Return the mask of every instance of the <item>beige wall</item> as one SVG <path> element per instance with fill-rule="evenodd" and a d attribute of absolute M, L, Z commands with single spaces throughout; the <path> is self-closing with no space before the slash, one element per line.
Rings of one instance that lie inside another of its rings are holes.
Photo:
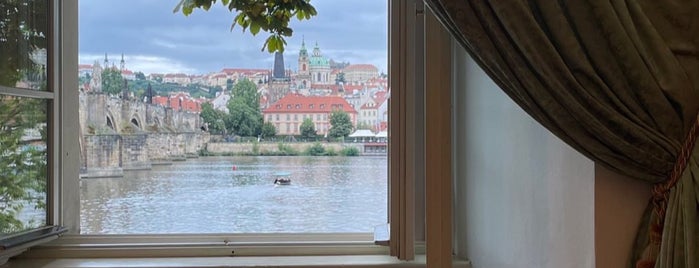
<path fill-rule="evenodd" d="M 650 197 L 650 185 L 616 173 L 600 165 L 596 165 L 549 133 L 508 98 L 459 47 L 455 44 L 455 121 L 456 141 L 455 250 L 459 257 L 471 259 L 474 267 L 590 267 L 607 268 L 626 267 L 641 217 Z"/>
<path fill-rule="evenodd" d="M 595 165 L 595 251 L 597 268 L 609 268 L 624 267 L 629 259 L 631 251 L 640 220 L 650 197 L 650 184 L 617 174 L 600 165 Z"/>
<path fill-rule="evenodd" d="M 459 257 L 470 259 L 474 268 L 541 267 L 595 267 L 595 170 L 592 162 L 559 140 L 525 113 L 501 91 L 465 53 L 461 48 L 457 46 L 455 53 L 455 129 L 456 133 L 455 152 L 455 248 Z"/>

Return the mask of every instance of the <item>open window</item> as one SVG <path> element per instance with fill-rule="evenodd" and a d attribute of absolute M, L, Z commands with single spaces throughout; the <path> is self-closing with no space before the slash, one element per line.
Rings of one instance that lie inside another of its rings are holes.
<path fill-rule="evenodd" d="M 128 220 L 129 214 L 118 216 L 82 215 L 82 207 L 101 206 L 115 210 L 129 210 L 128 201 L 97 204 L 81 200 L 81 195 L 91 195 L 96 199 L 112 195 L 119 191 L 128 191 L 108 183 L 91 181 L 92 188 L 84 189 L 80 177 L 90 168 L 80 162 L 102 157 L 88 154 L 88 146 L 108 144 L 106 140 L 87 140 L 84 132 L 101 133 L 105 136 L 118 134 L 123 119 L 128 123 L 133 113 L 127 113 L 124 118 L 117 118 L 122 114 L 114 114 L 110 122 L 115 129 L 107 129 L 107 117 L 94 113 L 95 120 L 104 120 L 103 124 L 83 125 L 73 118 L 93 116 L 89 113 L 79 114 L 79 106 L 88 104 L 87 98 L 71 88 L 93 89 L 92 85 L 79 82 L 77 40 L 77 1 L 54 1 L 61 4 L 60 14 L 64 21 L 52 26 L 53 35 L 61 36 L 62 43 L 55 40 L 51 44 L 61 44 L 49 58 L 62 59 L 53 63 L 59 75 L 49 76 L 54 89 L 50 94 L 2 85 L 0 94 L 48 100 L 47 126 L 48 170 L 46 203 L 48 224 L 68 227 L 70 234 L 36 249 L 25 256 L 66 257 L 191 256 L 269 255 L 312 254 L 390 254 L 405 259 L 411 259 L 415 251 L 414 241 L 424 240 L 424 210 L 421 185 L 424 181 L 422 125 L 424 110 L 420 105 L 420 76 L 421 50 L 419 13 L 415 9 L 415 1 L 389 1 L 387 12 L 390 18 L 390 70 L 386 70 L 391 80 L 392 92 L 386 92 L 391 105 L 385 104 L 385 110 L 373 111 L 369 114 L 390 118 L 388 134 L 383 140 L 388 139 L 387 180 L 384 204 L 388 210 L 383 212 L 391 228 L 383 228 L 386 235 L 375 237 L 371 229 L 361 232 L 298 233 L 294 232 L 268 233 L 254 233 L 244 232 L 233 234 L 221 229 L 211 233 L 165 234 L 157 232 L 163 226 L 181 224 L 177 221 L 160 222 L 152 227 L 156 232 L 145 237 L 142 232 L 118 232 L 112 235 L 91 231 L 84 226 L 97 217 L 112 217 L 116 220 Z M 187 116 L 175 116 L 167 109 L 161 114 L 143 114 L 138 121 L 141 132 L 128 133 L 128 140 L 117 141 L 119 145 L 126 149 L 139 143 L 140 139 L 148 139 L 148 131 L 177 131 L 170 126 Z M 129 90 L 127 81 L 127 92 L 119 91 L 122 103 L 110 102 L 110 97 L 105 97 L 104 102 L 113 108 L 129 106 L 133 109 L 147 111 L 148 107 L 138 108 L 136 102 L 151 99 L 156 102 L 157 96 L 141 96 Z M 122 165 L 141 161 L 140 155 L 105 155 L 101 159 L 113 159 L 99 165 Z M 162 74 L 152 73 L 144 76 L 174 84 L 190 85 L 195 78 L 187 76 L 170 77 Z M 287 121 L 277 125 L 277 134 L 290 134 L 291 129 L 289 105 L 269 105 L 285 112 Z M 189 157 L 186 136 L 175 146 L 162 146 L 171 152 L 180 150 L 182 159 Z M 162 105 L 171 108 L 176 103 L 178 108 L 187 107 L 186 96 L 176 96 L 174 101 L 164 101 Z M 331 128 L 329 114 L 316 114 L 324 131 Z M 323 209 L 338 210 L 354 206 L 351 202 L 329 204 Z M 199 180 L 186 182 L 189 186 L 209 183 L 205 174 L 199 174 Z M 214 202 L 235 205 L 241 203 L 224 196 Z M 244 76 L 257 77 L 255 73 L 232 71 L 231 77 Z M 241 165 L 225 163 L 227 171 L 240 170 Z M 184 198 L 170 196 L 171 203 L 191 201 Z M 316 106 L 321 110 L 332 107 L 320 102 Z M 188 126 L 195 131 L 201 131 L 198 124 L 193 123 Z M 353 109 L 362 105 L 342 105 L 342 109 Z M 162 213 L 178 214 L 182 212 L 163 209 Z M 144 185 L 143 190 L 156 190 L 160 186 L 149 188 Z M 104 174 L 119 170 L 106 168 Z M 390 247 L 375 245 L 375 240 Z M 108 59 L 108 66 L 113 62 L 121 59 Z M 128 67 L 129 55 L 124 60 Z M 265 82 L 268 77 L 258 77 Z M 249 139 L 249 144 L 258 144 Z M 100 72 L 101 79 L 107 78 Z"/>

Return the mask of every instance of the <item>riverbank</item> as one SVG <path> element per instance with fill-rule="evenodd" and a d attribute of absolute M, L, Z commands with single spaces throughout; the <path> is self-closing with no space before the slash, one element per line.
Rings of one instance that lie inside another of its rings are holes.
<path fill-rule="evenodd" d="M 363 144 L 342 143 L 300 142 L 298 143 L 248 142 L 246 143 L 208 143 L 199 153 L 200 156 L 295 156 L 299 155 L 316 156 L 359 156 L 363 150 Z"/>

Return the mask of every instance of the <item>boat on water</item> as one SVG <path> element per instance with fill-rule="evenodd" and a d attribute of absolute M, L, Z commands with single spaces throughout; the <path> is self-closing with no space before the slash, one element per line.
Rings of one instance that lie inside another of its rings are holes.
<path fill-rule="evenodd" d="M 276 185 L 290 185 L 291 183 L 291 181 L 290 177 L 291 173 L 287 172 L 278 172 L 274 174 L 275 178 L 274 183 Z"/>

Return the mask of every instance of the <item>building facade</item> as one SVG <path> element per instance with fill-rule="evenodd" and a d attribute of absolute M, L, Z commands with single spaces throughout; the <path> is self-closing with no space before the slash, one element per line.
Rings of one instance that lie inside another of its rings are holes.
<path fill-rule="evenodd" d="M 325 136 L 331 127 L 330 122 L 330 117 L 333 111 L 338 110 L 342 110 L 348 114 L 353 125 L 356 126 L 357 120 L 357 112 L 346 100 L 341 97 L 331 96 L 307 96 L 292 93 L 287 95 L 267 108 L 263 110 L 264 122 L 271 122 L 277 130 L 277 135 L 300 135 L 300 127 L 305 119 L 310 118 L 313 122 L 318 135 Z"/>

